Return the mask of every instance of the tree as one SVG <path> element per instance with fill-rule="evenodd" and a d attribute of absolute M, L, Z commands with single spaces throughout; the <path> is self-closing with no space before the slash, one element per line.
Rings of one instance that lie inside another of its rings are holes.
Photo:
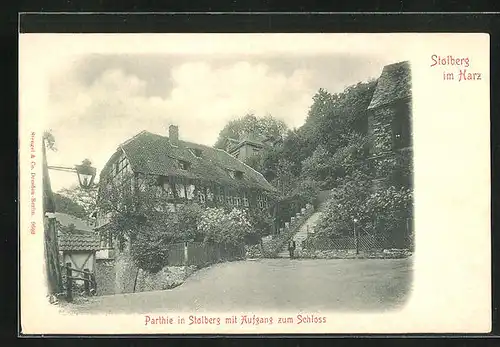
<path fill-rule="evenodd" d="M 130 174 L 120 181 L 102 180 L 99 187 L 99 196 L 97 204 L 100 215 L 110 215 L 109 230 L 113 237 L 121 244 L 126 239 L 131 240 L 131 254 L 134 261 L 139 268 L 152 272 L 157 272 L 167 264 L 169 245 L 183 240 L 184 235 L 178 231 L 179 221 L 172 209 L 172 205 L 168 203 L 161 187 L 158 183 L 156 177 L 148 176 L 137 176 Z"/>
<path fill-rule="evenodd" d="M 311 155 L 312 151 L 309 151 L 309 139 L 305 137 L 302 131 L 294 129 L 290 131 L 289 130 L 283 142 L 283 145 L 281 149 L 281 158 L 288 161 L 293 164 L 290 168 L 292 175 L 298 177 L 302 169 L 302 161 Z"/>
<path fill-rule="evenodd" d="M 302 163 L 302 169 L 301 173 L 302 179 L 307 179 L 319 182 L 328 182 L 330 179 L 333 171 L 332 156 L 324 147 L 323 145 L 319 145 L 310 157 L 306 158 Z"/>
<path fill-rule="evenodd" d="M 48 130 L 45 130 L 43 134 L 43 140 L 45 144 L 46 148 L 52 151 L 57 151 L 55 138 L 52 132 L 52 129 Z"/>
<path fill-rule="evenodd" d="M 386 178 L 386 183 L 378 189 L 373 189 L 373 180 L 380 176 L 375 176 L 365 156 L 364 150 L 368 141 L 368 137 L 353 133 L 345 135 L 346 146 L 338 149 L 332 158 L 331 162 L 337 169 L 334 178 L 333 197 L 326 203 L 325 210 L 316 227 L 316 237 L 336 237 L 352 235 L 354 219 L 358 220 L 355 224 L 362 230 L 373 235 L 394 239 L 399 235 L 405 235 L 404 230 L 408 219 L 412 214 L 412 192 L 411 187 L 402 185 L 393 180 L 394 173 L 404 169 L 409 162 L 390 157 L 384 161 L 382 171 L 377 172 Z"/>
<path fill-rule="evenodd" d="M 71 201 L 75 204 L 83 209 L 84 215 L 78 217 L 86 219 L 89 218 L 90 214 L 96 210 L 97 198 L 97 185 L 94 185 L 88 188 L 83 188 L 79 185 L 75 185 L 70 188 L 64 188 L 59 191 L 58 195 Z"/>
<path fill-rule="evenodd" d="M 301 206 L 308 204 L 316 205 L 316 199 L 319 193 L 321 188 L 321 184 L 317 181 L 309 179 L 304 179 L 299 181 L 294 189 L 291 194 L 296 200 L 299 204 Z"/>
<path fill-rule="evenodd" d="M 271 137 L 276 139 L 283 138 L 286 134 L 288 128 L 285 122 L 281 119 L 276 118 L 269 114 L 266 115 L 266 116 L 258 119 L 257 125 L 258 133 L 264 137 Z"/>
<path fill-rule="evenodd" d="M 249 135 L 258 138 L 268 138 L 266 137 L 280 138 L 286 133 L 287 127 L 283 120 L 275 118 L 270 115 L 261 118 L 257 118 L 254 114 L 248 114 L 235 120 L 230 121 L 220 132 L 214 147 L 226 150 L 228 149 L 228 145 L 225 139 L 230 138 L 239 140 L 245 135 Z"/>
<path fill-rule="evenodd" d="M 309 156 L 316 148 L 320 144 L 330 153 L 335 153 L 337 149 L 346 145 L 345 139 L 342 135 L 353 131 L 365 135 L 367 131 L 367 109 L 371 100 L 376 84 L 375 80 L 366 81 L 347 87 L 342 93 L 332 94 L 321 88 L 313 97 L 313 103 L 310 108 L 305 124 L 299 129 L 303 137 L 307 139 L 309 143 L 305 150 Z"/>
<path fill-rule="evenodd" d="M 275 177 L 272 183 L 278 190 L 283 196 L 288 195 L 291 190 L 295 187 L 296 181 L 296 177 L 293 173 L 294 164 L 290 161 L 286 159 L 279 159 L 277 164 L 276 169 Z"/>
<path fill-rule="evenodd" d="M 262 238 L 271 234 L 273 230 L 273 220 L 270 214 L 266 209 L 255 208 L 248 211 L 248 217 L 250 224 L 252 228 L 252 232 L 248 233 L 245 238 L 245 243 L 248 245 L 253 245 L 262 243 Z"/>
<path fill-rule="evenodd" d="M 131 254 L 137 267 L 152 273 L 157 273 L 165 266 L 168 264 L 169 247 L 171 241 L 156 224 L 149 221 L 142 226 L 138 226 L 134 235 L 131 250 Z"/>
<path fill-rule="evenodd" d="M 317 235 L 321 236 L 332 237 L 347 236 L 351 235 L 353 228 L 353 223 L 354 219 L 359 220 L 358 225 L 364 226 L 371 222 L 370 217 L 365 212 L 366 209 L 365 204 L 369 194 L 371 186 L 371 182 L 364 179 L 363 177 L 355 175 L 338 187 L 333 190 L 333 195 L 331 199 L 327 201 L 324 212 L 321 216 L 315 228 Z"/>
<path fill-rule="evenodd" d="M 203 241 L 203 235 L 200 231 L 198 227 L 201 221 L 201 217 L 203 212 L 203 207 L 196 203 L 189 203 L 178 207 L 174 217 L 175 228 L 174 229 L 178 230 L 179 239 L 183 241 L 189 240 L 198 241 Z"/>
<path fill-rule="evenodd" d="M 411 189 L 407 187 L 396 187 L 392 185 L 384 189 L 379 189 L 370 194 L 367 199 L 364 206 L 364 214 L 371 217 L 370 221 L 366 223 L 365 228 L 372 233 L 376 235 L 383 235 L 392 239 L 397 239 L 398 235 L 405 235 L 407 219 L 412 216 L 413 208 L 413 193 Z"/>
<path fill-rule="evenodd" d="M 61 233 L 66 234 L 73 234 L 78 233 L 78 232 L 75 225 L 72 223 L 67 226 L 60 225 L 62 224 L 58 222 L 56 222 L 58 226 Z"/>
<path fill-rule="evenodd" d="M 68 197 L 54 192 L 54 196 L 56 211 L 72 215 L 83 219 L 87 217 L 88 215 L 83 207 Z"/>

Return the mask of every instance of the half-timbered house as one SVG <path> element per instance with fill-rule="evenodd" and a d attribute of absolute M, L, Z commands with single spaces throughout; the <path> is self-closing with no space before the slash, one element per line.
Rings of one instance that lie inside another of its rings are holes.
<path fill-rule="evenodd" d="M 117 184 L 110 184 L 130 179 L 136 182 L 147 177 L 153 177 L 158 189 L 173 211 L 181 204 L 196 202 L 208 206 L 230 205 L 239 208 L 271 208 L 277 195 L 275 188 L 258 172 L 223 150 L 179 139 L 179 128 L 172 124 L 169 128 L 169 136 L 159 135 L 147 131 L 143 131 L 120 145 L 102 170 L 100 176 L 101 189 L 111 189 Z M 97 229 L 102 229 L 109 221 L 110 213 L 105 215 L 97 213 Z M 102 248 L 113 248 L 112 241 L 109 236 L 102 239 Z"/>

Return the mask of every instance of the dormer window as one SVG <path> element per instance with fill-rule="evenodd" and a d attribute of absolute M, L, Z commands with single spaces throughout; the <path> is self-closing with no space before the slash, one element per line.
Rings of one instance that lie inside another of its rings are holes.
<path fill-rule="evenodd" d="M 230 177 L 234 179 L 242 179 L 243 177 L 243 173 L 242 171 L 234 170 L 227 170 Z"/>
<path fill-rule="evenodd" d="M 190 163 L 186 161 L 180 160 L 178 162 L 178 167 L 183 170 L 188 170 L 190 167 Z"/>
<path fill-rule="evenodd" d="M 202 150 L 200 149 L 195 148 L 190 150 L 194 156 L 198 157 L 199 158 L 203 157 L 202 156 Z"/>

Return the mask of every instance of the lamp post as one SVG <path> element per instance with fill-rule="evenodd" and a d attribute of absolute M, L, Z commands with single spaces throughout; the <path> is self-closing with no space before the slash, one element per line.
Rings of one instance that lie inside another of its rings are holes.
<path fill-rule="evenodd" d="M 356 224 L 358 221 L 358 219 L 354 218 L 353 221 L 354 234 L 355 242 L 356 253 L 358 256 L 359 252 L 359 241 L 358 234 L 356 228 Z"/>
<path fill-rule="evenodd" d="M 91 166 L 90 160 L 86 159 L 79 165 L 72 167 L 49 166 L 47 163 L 45 143 L 45 138 L 42 147 L 43 154 L 44 208 L 44 213 L 47 218 L 44 222 L 45 246 L 45 257 L 48 285 L 50 294 L 56 294 L 62 290 L 62 275 L 60 269 L 59 260 L 58 237 L 56 229 L 56 220 L 53 213 L 56 212 L 55 204 L 50 182 L 49 170 L 53 170 L 76 173 L 77 174 L 80 186 L 84 189 L 88 189 L 92 187 L 96 173 L 96 169 Z"/>
<path fill-rule="evenodd" d="M 85 158 L 82 163 L 73 167 L 52 166 L 48 166 L 48 169 L 53 170 L 67 172 L 72 172 L 77 174 L 80 186 L 84 189 L 88 189 L 92 187 L 96 174 L 96 168 L 91 166 L 91 161 Z"/>

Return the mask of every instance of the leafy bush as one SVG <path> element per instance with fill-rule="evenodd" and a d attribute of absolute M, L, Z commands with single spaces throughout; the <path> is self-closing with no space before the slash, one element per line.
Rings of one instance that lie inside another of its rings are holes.
<path fill-rule="evenodd" d="M 158 228 L 145 228 L 140 230 L 139 230 L 134 238 L 131 250 L 131 254 L 137 266 L 142 269 L 155 274 L 168 264 L 169 247 L 170 239 Z"/>
<path fill-rule="evenodd" d="M 320 191 L 321 184 L 317 181 L 310 179 L 306 179 L 299 181 L 292 194 L 295 196 L 298 206 L 304 206 L 308 204 L 316 205 L 316 200 L 318 195 Z"/>
<path fill-rule="evenodd" d="M 357 219 L 356 225 L 364 231 L 374 235 L 387 236 L 404 228 L 407 220 L 412 214 L 412 191 L 408 188 L 397 188 L 393 186 L 376 190 L 374 193 L 370 191 L 370 181 L 352 180 L 338 188 L 334 189 L 332 198 L 328 201 L 324 212 L 315 228 L 316 237 L 336 237 L 352 235 L 354 219 Z"/>
<path fill-rule="evenodd" d="M 208 208 L 203 211 L 198 228 L 200 232 L 204 235 L 204 242 L 211 243 L 219 243 L 229 245 L 240 245 L 244 243 L 248 234 L 252 233 L 252 228 L 248 217 L 246 211 L 237 209 L 233 209 L 228 213 L 222 208 Z"/>
<path fill-rule="evenodd" d="M 174 214 L 174 228 L 178 231 L 177 233 L 181 241 L 190 240 L 199 241 L 203 241 L 203 235 L 199 232 L 198 227 L 200 223 L 203 211 L 203 207 L 198 204 L 194 203 L 189 204 L 181 205 Z"/>
<path fill-rule="evenodd" d="M 406 219 L 412 215 L 413 205 L 413 193 L 411 189 L 403 187 L 399 188 L 391 186 L 385 189 L 380 189 L 369 195 L 364 205 L 365 209 L 364 213 L 371 217 L 372 223 L 367 223 L 365 228 L 375 234 L 384 234 L 388 236 L 393 233 L 406 229 Z"/>
<path fill-rule="evenodd" d="M 273 230 L 273 220 L 268 211 L 264 209 L 260 209 L 256 208 L 248 211 L 248 219 L 253 230 L 247 234 L 245 238 L 245 244 L 249 245 L 253 245 L 257 244 L 261 242 L 261 238 L 267 236 L 271 234 Z"/>

